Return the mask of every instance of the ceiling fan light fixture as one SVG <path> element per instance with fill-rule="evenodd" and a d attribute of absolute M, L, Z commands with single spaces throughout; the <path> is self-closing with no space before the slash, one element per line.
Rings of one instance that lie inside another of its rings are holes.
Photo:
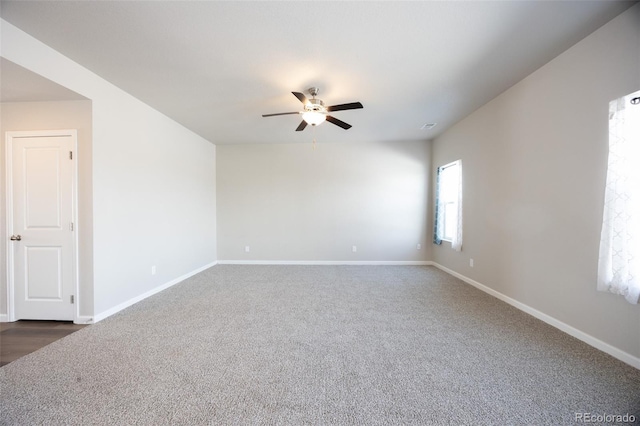
<path fill-rule="evenodd" d="M 312 111 L 307 111 L 302 114 L 302 117 L 304 121 L 313 126 L 319 125 L 320 124 L 326 120 L 326 114 L 325 114 L 321 112 L 310 110 Z"/>

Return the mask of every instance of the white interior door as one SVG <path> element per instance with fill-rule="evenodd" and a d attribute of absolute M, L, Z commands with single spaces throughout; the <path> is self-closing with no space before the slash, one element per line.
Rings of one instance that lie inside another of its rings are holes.
<path fill-rule="evenodd" d="M 75 168 L 73 154 L 76 144 L 75 131 L 56 132 L 11 132 L 7 135 L 9 182 L 8 214 L 9 218 L 8 230 L 10 238 L 9 249 L 10 287 L 13 291 L 13 319 L 74 320 L 76 276 L 74 221 Z"/>

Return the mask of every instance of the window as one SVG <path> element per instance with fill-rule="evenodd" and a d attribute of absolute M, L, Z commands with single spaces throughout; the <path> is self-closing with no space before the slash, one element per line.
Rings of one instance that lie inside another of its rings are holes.
<path fill-rule="evenodd" d="M 437 168 L 435 207 L 434 240 L 434 244 L 441 244 L 442 240 L 452 242 L 452 248 L 457 251 L 461 251 L 462 241 L 462 169 L 461 160 L 456 161 Z"/>
<path fill-rule="evenodd" d="M 637 304 L 640 297 L 640 170 L 638 166 L 640 162 L 640 91 L 631 94 L 610 102 L 609 109 L 609 153 L 602 228 L 599 255 L 597 288 L 601 291 L 606 291 L 624 296 L 629 303 Z"/>

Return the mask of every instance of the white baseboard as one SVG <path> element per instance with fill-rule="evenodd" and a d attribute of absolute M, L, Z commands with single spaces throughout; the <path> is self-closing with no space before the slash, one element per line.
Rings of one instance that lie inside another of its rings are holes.
<path fill-rule="evenodd" d="M 474 280 L 441 265 L 435 262 L 431 262 L 432 265 L 445 272 L 473 286 L 490 295 L 495 297 L 540 320 L 586 343 L 591 346 L 604 352 L 623 362 L 640 370 L 640 358 L 634 356 L 600 340 L 561 321 L 492 289 Z"/>
<path fill-rule="evenodd" d="M 202 267 L 190 272 L 171 281 L 159 286 L 140 295 L 128 300 L 101 313 L 94 316 L 93 319 L 93 323 L 96 323 L 126 308 L 166 289 L 187 279 L 188 278 L 209 268 L 216 265 L 219 262 L 212 262 Z"/>
<path fill-rule="evenodd" d="M 8 315 L 6 314 L 0 314 L 0 322 L 8 322 Z"/>
<path fill-rule="evenodd" d="M 420 266 L 431 265 L 434 263 L 430 261 L 337 261 L 324 261 L 304 260 L 302 261 L 294 260 L 218 260 L 217 264 L 224 265 L 224 264 L 231 265 L 416 265 Z"/>

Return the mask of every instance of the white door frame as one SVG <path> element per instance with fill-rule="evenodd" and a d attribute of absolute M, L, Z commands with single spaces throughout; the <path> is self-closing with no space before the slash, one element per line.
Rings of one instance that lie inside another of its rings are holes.
<path fill-rule="evenodd" d="M 77 130 L 73 129 L 68 130 L 8 131 L 5 138 L 6 193 L 6 236 L 7 292 L 7 321 L 12 322 L 16 321 L 15 313 L 14 264 L 13 247 L 10 242 L 9 238 L 13 231 L 13 180 L 12 175 L 13 139 L 23 137 L 45 137 L 68 136 L 72 138 L 73 153 L 72 170 L 72 220 L 74 224 L 74 230 L 72 238 L 72 254 L 73 272 L 72 276 L 74 293 L 74 322 L 78 322 L 80 301 L 79 289 L 78 250 L 78 233 L 77 200 L 78 196 L 77 191 L 78 160 L 77 151 Z"/>

